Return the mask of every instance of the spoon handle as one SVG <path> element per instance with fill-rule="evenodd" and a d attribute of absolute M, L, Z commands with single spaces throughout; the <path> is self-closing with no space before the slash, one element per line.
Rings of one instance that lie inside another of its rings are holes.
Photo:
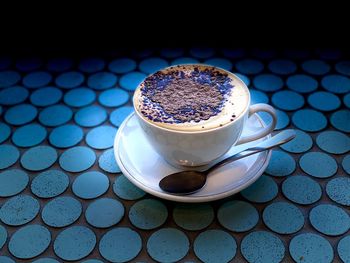
<path fill-rule="evenodd" d="M 217 163 L 203 173 L 209 174 L 212 171 L 226 164 L 240 159 L 249 156 L 275 147 L 285 143 L 291 140 L 295 137 L 295 132 L 292 130 L 286 130 L 279 133 L 274 136 L 263 141 L 252 147 L 250 147 L 251 144 L 247 145 L 246 148 L 243 147 L 240 152 Z M 239 146 L 242 147 L 243 145 Z"/>

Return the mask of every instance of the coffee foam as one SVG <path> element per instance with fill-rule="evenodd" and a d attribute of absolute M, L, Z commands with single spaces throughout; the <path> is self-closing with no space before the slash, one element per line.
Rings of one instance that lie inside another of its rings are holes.
<path fill-rule="evenodd" d="M 233 121 L 241 115 L 247 109 L 249 102 L 249 94 L 245 85 L 238 77 L 233 74 L 223 70 L 209 66 L 199 65 L 180 65 L 182 66 L 169 67 L 159 72 L 166 74 L 175 71 L 183 71 L 188 74 L 196 68 L 197 68 L 201 71 L 208 69 L 215 69 L 215 70 L 225 74 L 230 78 L 230 83 L 233 87 L 229 93 L 225 94 L 225 97 L 220 112 L 206 120 L 200 120 L 199 122 L 191 121 L 176 123 L 177 122 L 169 123 L 151 120 L 141 112 L 144 112 L 144 101 L 145 97 L 140 90 L 144 86 L 144 82 L 140 84 L 140 85 L 135 92 L 134 97 L 134 102 L 135 108 L 142 117 L 145 120 L 161 127 L 173 130 L 184 131 L 200 131 L 207 130 L 223 126 Z"/>

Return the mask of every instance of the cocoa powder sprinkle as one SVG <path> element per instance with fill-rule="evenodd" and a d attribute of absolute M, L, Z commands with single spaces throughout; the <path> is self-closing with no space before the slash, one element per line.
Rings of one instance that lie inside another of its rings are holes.
<path fill-rule="evenodd" d="M 233 87 L 231 80 L 228 76 L 214 69 L 206 69 L 201 71 L 197 68 L 190 72 L 185 72 L 178 68 L 165 73 L 160 71 L 152 75 L 145 80 L 144 84 L 141 88 L 141 93 L 143 96 L 143 104 L 141 107 L 141 113 L 151 120 L 158 122 L 172 123 L 197 122 L 208 119 L 220 113 L 228 95 L 231 91 Z"/>

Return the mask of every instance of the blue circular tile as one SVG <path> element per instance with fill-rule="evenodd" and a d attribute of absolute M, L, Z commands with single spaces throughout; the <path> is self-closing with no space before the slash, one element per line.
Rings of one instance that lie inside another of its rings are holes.
<path fill-rule="evenodd" d="M 212 58 L 205 61 L 204 60 L 204 64 L 205 64 L 217 67 L 224 69 L 228 71 L 231 71 L 233 66 L 229 59 L 222 58 L 216 57 L 218 58 Z"/>
<path fill-rule="evenodd" d="M 311 204 L 317 202 L 321 198 L 322 194 L 322 190 L 319 184 L 308 176 L 295 175 L 288 178 L 283 182 L 282 187 L 282 191 L 285 196 L 290 200 L 297 204 L 306 205 Z"/>
<path fill-rule="evenodd" d="M 213 56 L 214 54 L 215 56 L 215 50 L 212 48 L 204 48 L 194 47 L 196 48 L 191 48 L 190 51 L 189 51 L 192 56 L 201 59 L 205 59 Z"/>
<path fill-rule="evenodd" d="M 344 169 L 346 173 L 350 174 L 350 155 L 346 155 L 348 156 L 345 156 L 342 162 L 343 169 Z"/>
<path fill-rule="evenodd" d="M 7 125 L 5 123 L 1 123 L 0 121 L 0 143 L 2 143 L 8 139 L 11 134 L 11 128 Z"/>
<path fill-rule="evenodd" d="M 268 103 L 269 99 L 265 92 L 260 91 L 258 90 L 252 89 L 248 90 L 250 91 L 251 100 L 251 104 L 264 103 Z"/>
<path fill-rule="evenodd" d="M 242 201 L 233 200 L 235 201 L 229 201 L 220 206 L 217 212 L 217 217 L 220 224 L 227 229 L 231 231 L 238 232 L 243 232 L 248 231 L 256 226 L 259 220 L 259 214 L 255 207 L 249 203 Z"/>
<path fill-rule="evenodd" d="M 73 65 L 73 60 L 69 58 L 52 58 L 54 59 L 50 59 L 47 64 L 47 68 L 49 71 L 56 72 L 61 72 L 66 71 L 71 69 Z"/>
<path fill-rule="evenodd" d="M 327 118 L 321 113 L 317 111 L 309 109 L 303 109 L 295 112 L 292 117 L 292 121 L 294 125 L 298 128 L 308 132 L 315 132 L 319 131 L 323 129 L 327 126 Z"/>
<path fill-rule="evenodd" d="M 136 61 L 129 58 L 121 58 L 111 61 L 108 67 L 110 71 L 114 73 L 121 74 L 127 73 L 136 69 L 137 63 L 136 65 Z"/>
<path fill-rule="evenodd" d="M 16 62 L 16 68 L 22 71 L 26 72 L 35 70 L 41 67 L 43 63 L 43 62 L 40 58 L 36 57 L 30 57 L 26 58 L 18 59 Z"/>
<path fill-rule="evenodd" d="M 196 59 L 191 57 L 181 57 L 176 59 L 174 59 L 171 63 L 171 65 L 190 64 L 197 64 L 200 62 Z"/>
<path fill-rule="evenodd" d="M 96 171 L 90 171 L 80 174 L 74 181 L 72 185 L 72 190 L 75 195 L 83 199 L 91 199 L 96 198 L 102 195 L 108 190 L 109 186 L 109 180 L 107 176 L 100 172 Z"/>
<path fill-rule="evenodd" d="M 89 131 L 86 136 L 86 143 L 91 147 L 95 149 L 106 149 L 112 147 L 114 142 L 114 138 L 116 134 L 117 130 L 117 129 L 111 126 L 99 126 Z"/>
<path fill-rule="evenodd" d="M 340 177 L 332 179 L 328 182 L 326 188 L 326 192 L 330 199 L 342 205 L 349 206 L 350 206 L 350 178 L 346 177 Z"/>
<path fill-rule="evenodd" d="M 346 107 L 350 108 L 350 93 L 349 93 L 345 95 L 343 99 L 343 101 Z"/>
<path fill-rule="evenodd" d="M 249 59 L 244 59 L 237 62 L 236 65 L 237 70 L 241 73 L 250 75 L 251 74 L 257 74 L 261 72 L 264 68 L 264 65 L 259 60 Z"/>
<path fill-rule="evenodd" d="M 335 94 L 328 92 L 321 91 L 313 93 L 312 94 L 308 96 L 308 103 L 314 108 L 321 111 L 332 111 L 340 107 L 341 102 L 337 95 L 333 95 Z"/>
<path fill-rule="evenodd" d="M 350 243 L 350 235 L 346 236 L 339 241 L 337 248 L 338 254 L 340 258 L 342 261 L 347 263 L 350 262 L 350 249 L 349 251 Z"/>
<path fill-rule="evenodd" d="M 154 229 L 164 224 L 168 216 L 168 211 L 166 206 L 162 202 L 155 199 L 144 199 L 139 201 L 138 201 L 130 208 L 129 213 L 129 219 L 132 224 L 138 228 L 145 230 Z"/>
<path fill-rule="evenodd" d="M 276 74 L 282 75 L 286 75 L 294 73 L 297 69 L 297 68 L 296 64 L 292 61 L 290 60 L 286 60 L 280 59 L 278 60 L 274 60 L 269 63 L 268 67 L 270 71 Z"/>
<path fill-rule="evenodd" d="M 151 258 L 157 261 L 162 262 L 175 262 L 180 260 L 185 257 L 189 250 L 190 246 L 189 240 L 185 234 L 181 231 L 174 228 L 164 228 L 159 230 L 158 230 L 151 235 L 147 241 L 147 251 Z"/>
<path fill-rule="evenodd" d="M 60 126 L 53 129 L 50 134 L 49 138 L 49 142 L 54 146 L 58 148 L 66 148 L 74 146 L 80 142 L 83 138 L 84 133 L 82 129 L 78 126 L 76 125 L 69 124 L 61 126 Z"/>
<path fill-rule="evenodd" d="M 348 214 L 341 208 L 334 205 L 326 204 L 322 204 L 312 208 L 309 214 L 310 223 L 316 230 L 322 233 L 330 236 L 334 236 L 341 235 L 348 231 L 350 227 L 350 218 Z"/>
<path fill-rule="evenodd" d="M 343 132 L 345 132 L 349 133 L 350 131 L 350 111 L 348 110 L 339 110 L 331 115 L 330 121 L 333 127 Z"/>
<path fill-rule="evenodd" d="M 68 106 L 75 107 L 83 107 L 88 105 L 94 102 L 96 98 L 96 95 L 94 91 L 88 88 L 87 88 L 81 87 L 83 88 L 78 88 L 71 90 L 66 93 L 64 97 L 64 101 Z"/>
<path fill-rule="evenodd" d="M 264 222 L 267 227 L 273 231 L 280 234 L 290 234 L 298 232 L 304 225 L 304 217 L 302 213 L 295 205 L 285 202 L 276 202 L 267 206 L 264 210 L 262 216 Z"/>
<path fill-rule="evenodd" d="M 131 72 L 124 75 L 120 78 L 119 83 L 122 88 L 128 91 L 134 91 L 138 86 L 147 76 L 146 74 L 140 72 L 134 71 L 135 72 Z"/>
<path fill-rule="evenodd" d="M 25 189 L 29 182 L 29 178 L 26 172 L 23 171 L 18 169 L 12 169 L 10 170 L 6 170 L 0 173 L 0 197 L 6 197 L 13 196 L 21 192 Z"/>
<path fill-rule="evenodd" d="M 0 249 L 2 249 L 2 248 L 6 242 L 7 238 L 7 231 L 5 227 L 4 229 L 4 227 L 0 225 Z M 1 256 L 0 258 L 0 262 L 2 262 L 1 260 Z"/>
<path fill-rule="evenodd" d="M 1 71 L 0 74 L 0 88 L 12 86 L 19 82 L 21 78 L 21 76 L 18 72 L 9 70 L 7 71 Z"/>
<path fill-rule="evenodd" d="M 338 94 L 342 94 L 350 92 L 350 79 L 347 77 L 341 75 L 337 75 L 335 74 L 333 75 L 328 75 L 323 78 L 321 82 L 323 88 L 331 92 Z"/>
<path fill-rule="evenodd" d="M 47 133 L 46 129 L 42 126 L 34 123 L 35 124 L 30 124 L 23 126 L 22 126 L 15 130 L 12 136 L 12 140 L 15 145 L 21 147 L 31 147 L 39 144 L 44 140 L 45 140 Z"/>
<path fill-rule="evenodd" d="M 20 153 L 18 149 L 14 146 L 13 145 L 3 144 L 4 145 L 0 145 L 0 157 L 1 155 L 0 162 L 0 169 L 4 169 L 9 167 L 15 163 L 16 163 L 20 155 Z"/>
<path fill-rule="evenodd" d="M 116 162 L 114 155 L 114 150 L 112 149 L 108 149 L 101 154 L 98 161 L 99 167 L 103 170 L 110 173 L 119 173 L 121 172 Z"/>
<path fill-rule="evenodd" d="M 350 61 L 341 61 L 335 64 L 335 70 L 339 73 L 345 75 L 350 76 Z"/>
<path fill-rule="evenodd" d="M 285 176 L 290 174 L 294 172 L 296 168 L 296 165 L 295 161 L 292 157 L 292 156 L 285 152 L 277 150 L 273 150 L 272 152 L 271 159 L 267 168 L 265 172 L 270 175 L 272 175 L 278 177 Z"/>
<path fill-rule="evenodd" d="M 215 213 L 213 207 L 209 204 L 176 204 L 173 210 L 173 219 L 176 224 L 182 228 L 186 230 L 193 231 L 200 230 L 204 229 L 210 225 L 214 219 Z"/>
<path fill-rule="evenodd" d="M 52 80 L 52 76 L 50 73 L 43 71 L 36 71 L 38 72 L 33 72 L 28 74 L 24 77 L 22 81 L 24 86 L 25 86 L 28 88 L 39 88 L 48 85 Z"/>
<path fill-rule="evenodd" d="M 315 91 L 318 87 L 318 81 L 313 78 L 307 75 L 301 74 L 297 74 L 299 75 L 293 75 L 288 77 L 286 81 L 286 84 L 288 88 L 299 93 L 309 93 Z"/>
<path fill-rule="evenodd" d="M 41 173 L 34 177 L 31 184 L 31 190 L 33 194 L 41 198 L 50 198 L 55 197 L 61 194 L 68 188 L 69 184 L 69 178 L 66 174 L 59 170 L 48 170 Z"/>
<path fill-rule="evenodd" d="M 282 88 L 283 86 L 283 80 L 278 76 L 271 74 L 260 74 L 262 75 L 258 75 L 253 79 L 253 83 L 254 87 L 260 90 L 268 92 L 276 91 Z"/>
<path fill-rule="evenodd" d="M 56 105 L 50 106 L 42 110 L 39 115 L 39 120 L 42 124 L 46 126 L 53 127 L 61 125 L 67 122 L 72 118 L 73 114 L 72 110 L 68 107 L 64 105 L 60 104 Z"/>
<path fill-rule="evenodd" d="M 320 149 L 321 149 L 329 153 L 338 154 L 342 154 L 347 153 L 350 149 L 350 138 L 346 134 L 336 131 L 324 131 L 318 135 L 316 139 L 316 143 Z"/>
<path fill-rule="evenodd" d="M 304 233 L 294 237 L 291 241 L 289 246 L 289 250 L 292 258 L 297 262 L 321 262 L 328 263 L 332 262 L 334 257 L 333 252 L 332 246 L 330 244 L 326 239 L 321 236 L 311 233 Z"/>
<path fill-rule="evenodd" d="M 237 76 L 235 77 L 237 77 L 244 82 L 244 85 L 245 83 L 247 87 L 248 86 L 250 85 L 250 79 L 245 75 L 235 72 L 234 74 Z"/>
<path fill-rule="evenodd" d="M 133 107 L 129 106 L 125 106 L 118 108 L 111 112 L 110 117 L 110 121 L 113 125 L 117 127 L 121 126 L 121 125 L 125 118 L 131 114 L 134 110 Z"/>
<path fill-rule="evenodd" d="M 74 226 L 67 228 L 58 234 L 54 242 L 53 247 L 55 254 L 62 259 L 68 261 L 80 260 L 90 254 L 93 250 L 96 244 L 96 237 L 93 231 L 88 228 L 84 226 Z"/>
<path fill-rule="evenodd" d="M 80 61 L 78 65 L 78 69 L 83 72 L 88 73 L 92 73 L 97 72 L 103 70 L 105 66 L 105 61 L 101 58 L 95 57 L 91 57 L 89 58 L 85 58 L 81 60 Z"/>
<path fill-rule="evenodd" d="M 5 256 L 0 256 L 0 262 L 3 263 L 17 263 L 9 257 Z"/>
<path fill-rule="evenodd" d="M 350 62 L 348 61 L 342 61 L 338 62 L 335 66 L 336 71 L 337 71 L 342 74 L 346 75 L 350 75 Z M 340 56 L 340 55 L 336 57 L 337 58 L 341 57 Z"/>
<path fill-rule="evenodd" d="M 53 227 L 64 227 L 74 223 L 80 216 L 82 212 L 82 207 L 81 203 L 77 200 L 69 196 L 63 196 L 61 197 L 57 197 L 53 199 L 45 205 L 42 211 L 41 215 L 42 219 L 46 225 Z"/>
<path fill-rule="evenodd" d="M 212 229 L 203 232 L 198 235 L 195 240 L 193 246 L 194 252 L 197 257 L 203 262 L 229 262 L 235 257 L 237 250 L 237 244 L 234 238 L 228 233 L 224 231 L 216 229 Z"/>
<path fill-rule="evenodd" d="M 21 104 L 12 107 L 7 110 L 4 116 L 5 121 L 10 124 L 15 125 L 22 125 L 30 122 L 35 119 L 38 113 L 38 110 L 33 106 L 29 104 Z"/>
<path fill-rule="evenodd" d="M 178 57 L 183 56 L 184 52 L 185 52 L 183 48 L 162 48 L 160 51 L 160 53 L 163 57 L 168 58 L 174 58 Z"/>
<path fill-rule="evenodd" d="M 256 231 L 252 232 L 244 237 L 241 243 L 241 252 L 244 258 L 249 262 L 263 262 L 278 263 L 282 261 L 285 255 L 285 249 L 284 245 L 280 239 L 272 233 L 265 231 Z"/>
<path fill-rule="evenodd" d="M 304 97 L 297 93 L 293 91 L 285 90 L 277 92 L 272 95 L 272 103 L 277 107 L 283 110 L 292 111 L 299 109 L 303 106 L 305 102 Z"/>
<path fill-rule="evenodd" d="M 122 203 L 114 199 L 108 198 L 100 198 L 91 203 L 87 208 L 85 213 L 85 217 L 87 222 L 94 227 L 99 228 L 108 228 L 119 223 L 123 216 L 125 211 L 124 207 Z"/>
<path fill-rule="evenodd" d="M 139 65 L 139 67 L 140 71 L 145 73 L 147 74 L 151 74 L 164 68 L 168 66 L 168 62 L 165 60 L 161 58 L 155 57 L 150 57 L 152 58 L 147 58 L 141 61 Z"/>
<path fill-rule="evenodd" d="M 98 125 L 104 122 L 107 118 L 107 113 L 105 109 L 101 107 L 95 105 L 91 105 L 83 108 L 76 112 L 74 118 L 75 122 L 81 126 L 86 127 L 93 127 Z"/>
<path fill-rule="evenodd" d="M 146 194 L 145 192 L 137 187 L 128 180 L 124 175 L 121 175 L 116 178 L 114 183 L 113 186 L 113 192 L 120 198 L 126 200 L 136 200 L 141 198 L 145 196 Z"/>
<path fill-rule="evenodd" d="M 99 251 L 103 258 L 111 262 L 127 262 L 135 258 L 140 252 L 142 248 L 142 242 L 141 238 L 138 233 L 133 230 L 129 228 L 123 227 L 119 227 L 113 229 L 109 231 L 104 235 L 102 237 L 99 244 Z"/>
<path fill-rule="evenodd" d="M 61 263 L 55 259 L 51 258 L 41 258 L 39 259 L 38 259 L 32 262 L 33 263 Z"/>
<path fill-rule="evenodd" d="M 38 171 L 43 170 L 50 167 L 51 166 L 56 162 L 58 156 L 56 150 L 53 148 L 49 146 L 37 146 L 32 148 L 31 148 L 25 152 L 22 156 L 20 161 L 22 166 L 26 169 L 32 171 Z"/>
<path fill-rule="evenodd" d="M 293 153 L 301 153 L 306 152 L 311 149 L 313 145 L 313 141 L 310 135 L 300 130 L 294 129 L 295 133 L 296 133 L 296 137 L 290 141 L 280 146 L 283 150 Z"/>
<path fill-rule="evenodd" d="M 17 195 L 7 200 L 2 206 L 0 210 L 0 218 L 2 222 L 8 225 L 13 226 L 17 226 L 25 224 L 33 220 L 37 215 L 39 213 L 40 205 L 38 201 L 32 197 L 28 195 Z"/>
<path fill-rule="evenodd" d="M 117 78 L 118 79 L 116 75 L 110 72 L 99 72 L 89 76 L 87 81 L 87 85 L 91 88 L 97 90 L 103 90 L 111 88 L 115 86 L 117 82 Z"/>
<path fill-rule="evenodd" d="M 37 90 L 36 90 L 31 94 L 30 99 L 31 103 L 35 105 L 35 106 L 44 107 L 52 105 L 58 103 L 61 99 L 63 95 L 62 91 L 60 89 L 53 87 L 44 87 L 46 88 L 41 88 Z"/>
<path fill-rule="evenodd" d="M 0 90 L 0 104 L 5 105 L 13 105 L 21 103 L 25 101 L 29 95 L 29 91 L 25 88 L 20 86 L 12 86 L 14 87 L 10 87 Z"/>
<path fill-rule="evenodd" d="M 336 161 L 329 155 L 322 152 L 308 152 L 301 157 L 299 161 L 299 164 L 302 170 L 308 174 L 315 177 L 320 178 L 325 178 L 333 176 L 336 172 L 338 168 Z"/>
<path fill-rule="evenodd" d="M 329 72 L 330 70 L 330 66 L 325 62 L 321 60 L 310 60 L 303 62 L 301 66 L 304 71 L 310 74 L 315 75 L 323 75 Z"/>
<path fill-rule="evenodd" d="M 9 242 L 8 248 L 11 254 L 17 258 L 24 259 L 28 259 L 33 258 L 41 254 L 49 247 L 51 240 L 51 235 L 50 231 L 46 228 L 40 225 L 30 225 L 23 227 L 16 231 L 12 236 Z"/>
<path fill-rule="evenodd" d="M 126 103 L 129 99 L 129 94 L 125 91 L 121 89 L 117 89 L 113 88 L 115 89 L 110 89 L 105 91 L 100 94 L 98 99 L 100 104 L 107 107 L 117 107 Z"/>
<path fill-rule="evenodd" d="M 94 164 L 96 160 L 96 156 L 94 152 L 94 151 L 87 147 L 83 146 L 78 146 L 69 149 L 62 153 L 59 159 L 59 163 L 62 169 L 63 169 L 70 172 L 81 172 L 88 169 L 89 168 Z"/>
<path fill-rule="evenodd" d="M 12 63 L 12 59 L 9 57 L 5 56 L 1 56 L 0 59 L 0 70 L 3 70 L 8 68 Z"/>
<path fill-rule="evenodd" d="M 259 203 L 263 203 L 268 202 L 272 200 L 277 196 L 278 192 L 278 187 L 274 180 L 271 177 L 263 175 L 255 182 L 250 186 L 242 191 L 241 190 L 241 195 L 248 200 L 252 202 Z"/>
<path fill-rule="evenodd" d="M 64 227 L 74 223 L 80 216 L 82 211 L 82 207 L 79 201 L 69 196 L 63 196 L 61 197 L 57 197 L 46 204 L 43 209 L 41 213 L 41 217 L 46 225 L 50 226 L 55 227 Z"/>
<path fill-rule="evenodd" d="M 73 71 L 69 71 L 71 72 L 66 72 L 59 75 L 55 80 L 56 85 L 60 87 L 65 89 L 69 89 L 74 88 L 79 86 L 84 82 L 85 78 L 83 74 L 79 72 Z"/>
<path fill-rule="evenodd" d="M 241 58 L 245 56 L 246 54 L 246 53 L 245 49 L 241 48 L 225 48 L 221 49 L 221 51 L 225 57 L 227 57 L 233 59 Z"/>

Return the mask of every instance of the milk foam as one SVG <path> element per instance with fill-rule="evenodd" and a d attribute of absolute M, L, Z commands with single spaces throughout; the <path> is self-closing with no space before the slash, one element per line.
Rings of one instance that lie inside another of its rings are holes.
<path fill-rule="evenodd" d="M 134 101 L 135 108 L 138 112 L 145 120 L 154 124 L 161 127 L 173 130 L 184 131 L 200 131 L 207 130 L 223 126 L 233 121 L 244 113 L 249 103 L 249 94 L 248 90 L 245 85 L 238 77 L 233 74 L 216 68 L 218 70 L 227 73 L 233 87 L 230 93 L 226 95 L 225 100 L 220 112 L 217 115 L 213 116 L 206 120 L 202 120 L 198 122 L 193 121 L 187 122 L 178 123 L 174 123 L 156 122 L 149 119 L 141 113 L 143 106 L 144 97 L 142 94 L 141 90 L 143 83 L 139 86 L 135 92 L 134 97 Z M 208 68 L 208 66 L 198 65 L 182 65 L 181 70 L 187 72 L 193 71 L 194 68 L 201 70 Z M 175 67 L 171 67 L 161 71 L 165 73 L 170 71 L 179 70 Z"/>

